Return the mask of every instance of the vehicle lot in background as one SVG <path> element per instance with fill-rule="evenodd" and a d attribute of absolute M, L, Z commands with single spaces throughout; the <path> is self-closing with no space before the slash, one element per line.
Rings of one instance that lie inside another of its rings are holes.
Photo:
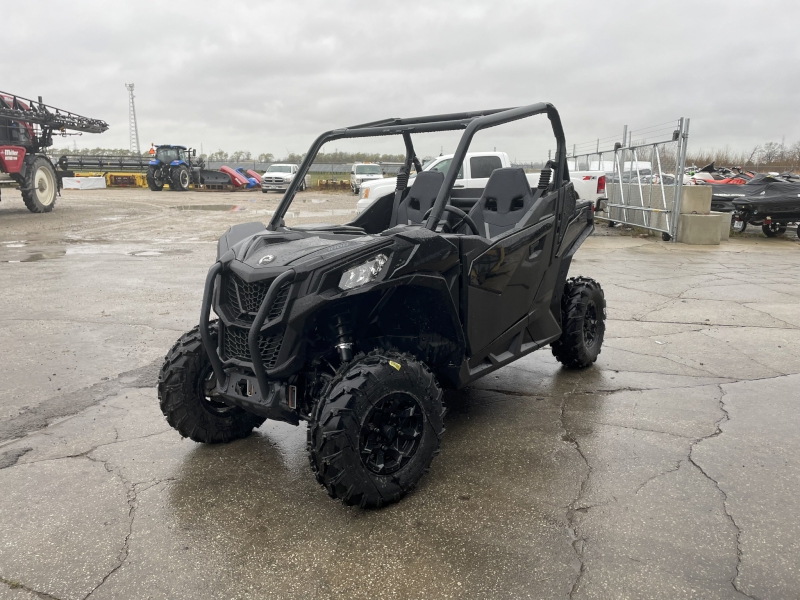
<path fill-rule="evenodd" d="M 282 192 L 286 190 L 298 171 L 298 165 L 294 164 L 271 164 L 262 176 L 261 183 L 262 192 L 267 193 L 271 191 L 277 191 Z M 304 190 L 311 185 L 310 175 L 306 175 L 305 180 L 301 185 L 300 190 Z"/>
<path fill-rule="evenodd" d="M 358 194 L 363 183 L 383 178 L 384 174 L 382 170 L 381 165 L 373 163 L 356 163 L 351 167 L 350 174 L 350 183 L 351 189 L 354 194 Z"/>
<path fill-rule="evenodd" d="M 452 202 L 455 206 L 468 209 L 479 199 L 492 173 L 496 169 L 513 166 L 506 152 L 469 152 L 460 168 L 451 195 Z M 598 171 L 574 171 L 570 170 L 570 179 L 580 198 L 594 202 L 601 197 L 605 197 L 605 173 Z M 377 199 L 395 190 L 397 178 L 386 178 L 363 184 L 357 207 L 360 213 Z M 423 165 L 423 171 L 435 171 L 447 173 L 452 162 L 453 155 L 443 155 L 435 158 Z M 539 172 L 526 174 L 532 188 L 537 187 L 539 180 Z M 410 186 L 416 175 L 413 171 L 408 182 Z M 601 184 L 599 178 L 603 178 Z"/>
<path fill-rule="evenodd" d="M 174 338 L 197 322 L 201 288 L 220 231 L 233 224 L 266 217 L 281 196 L 240 193 L 151 194 L 146 190 L 66 191 L 54 213 L 31 216 L 14 190 L 4 190 L 0 210 L 1 344 L 0 452 L 0 531 L 11 532 L 0 546 L 0 576 L 59 598 L 91 597 L 279 597 L 283 598 L 566 597 L 577 580 L 573 597 L 738 598 L 732 584 L 755 598 L 792 598 L 800 587 L 800 525 L 795 518 L 800 490 L 797 389 L 800 384 L 800 285 L 785 275 L 800 268 L 797 239 L 744 234 L 720 246 L 700 248 L 625 235 L 601 225 L 575 259 L 577 269 L 603 280 L 610 312 L 603 352 L 591 372 L 562 371 L 548 353 L 539 351 L 450 398 L 448 429 L 432 475 L 403 504 L 376 513 L 333 504 L 307 474 L 304 428 L 272 423 L 245 440 L 214 449 L 178 440 L 161 415 L 154 396 L 156 371 Z M 288 224 L 349 221 L 356 207 L 352 194 L 300 193 Z M 0 597 L 27 599 L 31 593 L 4 586 Z M 42 309 L 31 315 L 32 298 Z"/>

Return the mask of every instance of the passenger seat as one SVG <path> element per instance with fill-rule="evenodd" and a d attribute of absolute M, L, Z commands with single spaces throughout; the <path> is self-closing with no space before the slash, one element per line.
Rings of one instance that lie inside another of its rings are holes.
<path fill-rule="evenodd" d="M 393 211 L 390 223 L 390 228 L 399 225 L 409 225 L 422 224 L 424 215 L 433 205 L 444 180 L 444 174 L 437 171 L 424 171 L 417 175 L 407 195 Z"/>
<path fill-rule="evenodd" d="M 492 173 L 480 199 L 470 211 L 469 215 L 477 226 L 480 233 L 491 239 L 503 234 L 513 229 L 533 206 L 543 191 L 537 190 L 535 197 L 533 193 L 523 168 L 497 168 Z"/>

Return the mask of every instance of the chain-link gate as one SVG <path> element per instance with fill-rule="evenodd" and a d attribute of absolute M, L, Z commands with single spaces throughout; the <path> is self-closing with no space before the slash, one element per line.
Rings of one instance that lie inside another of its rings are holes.
<path fill-rule="evenodd" d="M 607 200 L 600 203 L 595 218 L 612 224 L 621 223 L 662 233 L 662 238 L 666 240 L 675 239 L 680 210 L 689 124 L 688 117 L 679 120 L 629 132 L 626 125 L 621 142 L 615 142 L 613 149 L 601 151 L 599 139 L 596 151 L 575 155 L 576 146 L 569 160 L 572 170 L 600 170 L 606 172 L 606 190 Z"/>

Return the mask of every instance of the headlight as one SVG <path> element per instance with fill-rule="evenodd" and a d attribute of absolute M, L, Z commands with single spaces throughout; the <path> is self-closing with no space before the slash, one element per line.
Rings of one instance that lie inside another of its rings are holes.
<path fill-rule="evenodd" d="M 345 290 L 356 288 L 376 279 L 388 259 L 386 255 L 380 254 L 374 258 L 358 266 L 348 270 L 343 273 L 338 285 L 340 289 Z"/>
<path fill-rule="evenodd" d="M 287 183 L 292 181 L 292 177 L 288 177 L 283 179 L 284 182 Z"/>

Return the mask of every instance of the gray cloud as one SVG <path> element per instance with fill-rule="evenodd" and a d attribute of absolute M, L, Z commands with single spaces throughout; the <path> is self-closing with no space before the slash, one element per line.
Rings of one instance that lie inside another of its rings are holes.
<path fill-rule="evenodd" d="M 126 82 L 135 82 L 141 145 L 157 142 L 276 153 L 305 150 L 323 130 L 380 118 L 517 105 L 544 100 L 553 102 L 561 111 L 570 144 L 619 133 L 623 125 L 644 126 L 683 116 L 692 117 L 691 148 L 724 147 L 744 149 L 769 140 L 800 140 L 796 111 L 800 88 L 794 69 L 800 58 L 796 2 L 774 0 L 755 10 L 752 2 L 561 2 L 557 3 L 436 1 L 429 3 L 326 1 L 301 2 L 198 2 L 175 4 L 90 2 L 5 2 L 2 7 L 4 58 L 0 66 L 0 89 L 29 96 L 43 95 L 46 102 L 108 121 L 112 128 L 103 135 L 78 138 L 79 146 L 128 146 Z M 498 131 L 499 145 L 521 159 L 539 158 L 547 143 L 544 137 Z M 429 154 L 452 145 L 453 136 L 431 136 L 422 143 Z M 378 142 L 379 149 L 399 149 L 398 143 Z"/>

